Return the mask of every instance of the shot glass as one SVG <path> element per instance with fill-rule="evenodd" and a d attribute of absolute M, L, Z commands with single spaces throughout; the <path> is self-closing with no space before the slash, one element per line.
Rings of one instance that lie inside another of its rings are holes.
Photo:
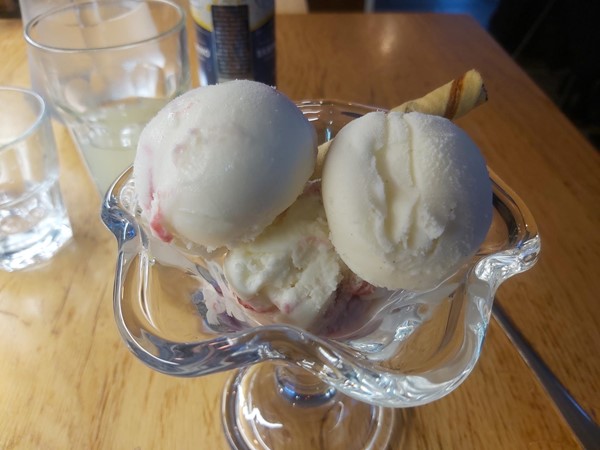
<path fill-rule="evenodd" d="M 11 271 L 22 269 L 46 261 L 59 251 L 72 236 L 72 232 L 66 209 L 63 203 L 58 181 L 59 167 L 53 133 L 44 101 L 39 95 L 26 89 L 6 87 L 0 87 L 0 269 Z"/>
<path fill-rule="evenodd" d="M 119 0 L 95 2 L 73 3 L 48 10 L 26 24 L 25 35 L 29 48 L 31 71 L 36 73 L 52 105 L 69 130 L 101 195 L 105 192 L 117 176 L 133 162 L 139 135 L 146 123 L 169 101 L 190 88 L 190 76 L 185 25 L 185 12 L 179 5 L 164 0 Z"/>

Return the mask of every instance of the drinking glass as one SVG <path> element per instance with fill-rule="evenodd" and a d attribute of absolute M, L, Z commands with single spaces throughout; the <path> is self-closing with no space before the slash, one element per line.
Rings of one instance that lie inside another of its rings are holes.
<path fill-rule="evenodd" d="M 114 313 L 121 337 L 135 356 L 154 370 L 174 376 L 195 377 L 238 368 L 223 393 L 222 416 L 226 437 L 232 447 L 242 449 L 382 449 L 392 440 L 402 440 L 401 408 L 423 405 L 449 394 L 465 380 L 479 359 L 496 290 L 507 279 L 530 268 L 536 262 L 541 246 L 534 219 L 524 203 L 491 171 L 494 210 L 491 228 L 479 251 L 454 274 L 438 286 L 423 292 L 381 289 L 366 298 L 357 294 L 336 297 L 318 329 L 305 329 L 272 321 L 269 312 L 250 311 L 240 304 L 224 278 L 221 255 L 190 253 L 152 237 L 137 205 L 131 168 L 116 181 L 103 200 L 102 219 L 115 236 L 119 247 L 114 295 Z M 330 140 L 346 124 L 376 108 L 331 100 L 302 101 L 298 106 L 316 128 L 321 143 Z"/>
<path fill-rule="evenodd" d="M 25 89 L 10 87 L 0 87 L 0 170 L 0 269 L 11 271 L 23 269 L 48 260 L 60 250 L 71 238 L 72 232 L 67 212 L 63 204 L 58 180 L 59 176 L 59 166 L 52 128 L 43 99 L 36 93 Z"/>
<path fill-rule="evenodd" d="M 25 35 L 29 48 L 31 71 L 35 72 L 53 106 L 71 133 L 101 194 L 105 192 L 113 180 L 133 161 L 139 135 L 145 125 L 163 105 L 190 87 L 190 75 L 185 28 L 185 13 L 179 5 L 163 0 L 120 0 L 114 1 L 75 3 L 50 9 L 30 21 L 26 26 Z"/>

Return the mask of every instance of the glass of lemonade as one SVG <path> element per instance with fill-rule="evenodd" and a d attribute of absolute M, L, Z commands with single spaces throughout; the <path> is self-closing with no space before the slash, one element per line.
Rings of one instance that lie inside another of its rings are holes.
<path fill-rule="evenodd" d="M 99 192 L 103 194 L 118 175 L 133 162 L 139 134 L 145 125 L 163 105 L 190 87 L 190 75 L 185 28 L 185 12 L 176 4 L 162 0 L 119 0 L 111 1 L 75 3 L 51 9 L 31 20 L 26 26 L 25 35 L 30 52 L 31 71 L 38 74 L 43 87 L 53 106 L 67 126 L 82 155 Z"/>

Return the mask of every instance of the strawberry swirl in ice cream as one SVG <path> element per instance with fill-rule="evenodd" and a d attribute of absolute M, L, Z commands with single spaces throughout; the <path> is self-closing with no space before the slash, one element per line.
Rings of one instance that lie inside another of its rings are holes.
<path fill-rule="evenodd" d="M 224 84 L 200 88 L 188 92 L 169 103 L 150 121 L 141 134 L 134 164 L 134 175 L 139 204 L 155 235 L 167 243 L 176 237 L 184 246 L 197 244 L 213 249 L 251 240 L 296 200 L 313 170 L 316 158 L 316 132 L 292 101 L 272 88 L 252 81 L 233 81 Z"/>

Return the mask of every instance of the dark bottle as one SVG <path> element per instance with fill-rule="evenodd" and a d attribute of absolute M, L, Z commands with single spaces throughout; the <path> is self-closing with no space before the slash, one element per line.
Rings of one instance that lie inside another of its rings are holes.
<path fill-rule="evenodd" d="M 195 24 L 196 44 L 195 48 L 199 59 L 199 77 L 201 85 L 214 84 L 235 79 L 250 79 L 274 86 L 276 82 L 275 75 L 275 15 L 274 0 L 190 0 L 190 8 Z"/>

